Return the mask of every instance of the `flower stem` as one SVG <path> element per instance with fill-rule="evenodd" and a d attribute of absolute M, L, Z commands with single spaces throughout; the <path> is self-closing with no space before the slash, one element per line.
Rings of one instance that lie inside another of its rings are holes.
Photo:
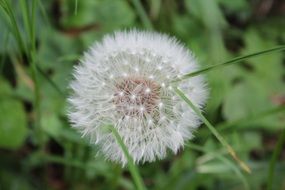
<path fill-rule="evenodd" d="M 143 181 L 138 171 L 138 169 L 135 165 L 133 159 L 130 155 L 127 148 L 118 132 L 117 131 L 113 126 L 109 125 L 108 127 L 112 132 L 117 141 L 121 148 L 126 158 L 127 158 L 128 164 L 129 169 L 134 181 L 136 185 L 138 190 L 144 190 L 146 189 L 144 185 Z"/>
<path fill-rule="evenodd" d="M 244 170 L 249 173 L 251 173 L 251 171 L 249 167 L 241 160 L 239 158 L 234 150 L 225 140 L 218 132 L 212 124 L 206 119 L 198 108 L 192 103 L 190 99 L 186 97 L 186 96 L 181 90 L 176 87 L 175 88 L 175 92 L 189 105 L 192 109 L 201 119 L 204 123 L 218 140 L 219 140 L 222 145 L 226 147 L 226 148 L 229 153 L 238 164 L 239 162 L 240 167 Z"/>

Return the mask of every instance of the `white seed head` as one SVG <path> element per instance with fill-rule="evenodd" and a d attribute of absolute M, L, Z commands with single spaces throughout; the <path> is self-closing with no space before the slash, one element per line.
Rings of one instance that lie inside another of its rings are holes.
<path fill-rule="evenodd" d="M 200 122 L 197 116 L 175 93 L 170 82 L 187 73 L 197 70 L 198 66 L 191 52 L 173 38 L 154 32 L 144 32 L 133 30 L 131 31 L 117 32 L 112 35 L 105 36 L 102 41 L 94 44 L 84 56 L 80 64 L 74 68 L 74 79 L 71 83 L 72 93 L 69 99 L 69 116 L 72 126 L 91 139 L 91 142 L 98 145 L 101 152 L 108 159 L 125 165 L 127 160 L 112 133 L 106 129 L 106 125 L 113 125 L 119 133 L 135 162 L 151 162 L 165 157 L 168 149 L 175 153 L 183 146 L 185 142 L 193 137 L 193 131 L 199 126 Z M 200 75 L 183 82 L 179 86 L 193 102 L 197 107 L 202 108 L 207 96 L 204 80 Z"/>

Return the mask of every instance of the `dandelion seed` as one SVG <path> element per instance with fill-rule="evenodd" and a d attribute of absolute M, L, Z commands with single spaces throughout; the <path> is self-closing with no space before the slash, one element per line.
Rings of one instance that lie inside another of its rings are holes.
<path fill-rule="evenodd" d="M 106 125 L 112 125 L 119 133 L 135 162 L 151 162 L 165 157 L 168 149 L 175 153 L 183 146 L 185 142 L 193 137 L 192 133 L 200 123 L 199 119 L 191 109 L 181 100 L 177 97 L 171 85 L 171 81 L 181 76 L 186 72 L 193 72 L 198 66 L 191 52 L 173 38 L 158 33 L 134 31 L 118 32 L 104 37 L 102 41 L 94 44 L 86 54 L 74 71 L 74 80 L 71 85 L 72 93 L 69 99 L 69 116 L 72 126 L 91 139 L 91 142 L 98 145 L 101 152 L 106 158 L 124 165 L 127 160 L 120 147 L 110 131 L 105 130 Z M 180 87 L 194 103 L 200 108 L 204 105 L 207 95 L 207 89 L 200 75 L 181 83 Z"/>
<path fill-rule="evenodd" d="M 150 88 L 146 88 L 145 93 L 150 93 L 151 91 L 151 89 Z"/>

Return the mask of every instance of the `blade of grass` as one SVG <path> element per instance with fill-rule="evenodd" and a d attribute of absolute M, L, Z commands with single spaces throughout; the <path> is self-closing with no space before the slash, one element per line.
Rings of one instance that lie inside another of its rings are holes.
<path fill-rule="evenodd" d="M 78 0 L 75 0 L 75 5 L 74 14 L 77 15 L 78 9 Z"/>
<path fill-rule="evenodd" d="M 42 15 L 46 23 L 49 27 L 50 29 L 51 27 L 51 25 L 48 17 L 45 9 L 43 4 L 41 0 L 38 0 L 38 4 Z"/>
<path fill-rule="evenodd" d="M 243 124 L 249 123 L 253 121 L 258 120 L 258 119 L 267 117 L 278 113 L 283 112 L 285 111 L 285 105 L 281 105 L 281 106 L 276 107 L 257 114 L 252 115 L 248 117 L 243 118 L 236 120 L 228 122 L 225 122 L 217 125 L 217 129 L 218 127 L 219 131 L 222 131 L 228 129 L 230 129 L 230 127 L 235 126 L 235 129 L 242 128 Z"/>
<path fill-rule="evenodd" d="M 35 83 L 35 97 L 37 97 L 35 101 L 35 105 L 38 105 L 39 99 L 39 93 L 37 75 L 37 69 L 39 72 L 55 89 L 58 92 L 64 97 L 64 95 L 61 91 L 60 89 L 35 63 L 36 40 L 35 35 L 35 11 L 37 1 L 33 0 L 32 5 L 32 15 L 29 15 L 30 10 L 29 12 L 28 6 L 29 7 L 26 1 L 21 1 L 21 6 L 23 13 L 23 18 L 26 31 L 29 35 L 30 39 L 30 44 L 31 48 L 26 48 L 23 42 L 22 36 L 20 34 L 17 22 L 16 20 L 10 4 L 5 0 L 0 0 L 0 5 L 6 14 L 7 14 L 10 21 L 12 32 L 17 42 L 20 49 L 25 51 L 29 61 L 30 61 L 32 73 L 32 76 Z M 47 23 L 49 21 L 48 20 L 45 12 L 43 8 L 43 6 L 42 9 L 42 13 L 46 19 Z M 27 49 L 31 49 L 28 52 Z M 43 5 L 41 3 L 40 6 L 41 6 Z M 40 115 L 39 112 L 38 115 Z M 35 106 L 38 107 L 40 106 Z"/>
<path fill-rule="evenodd" d="M 200 156 L 202 157 L 198 160 L 202 163 L 207 162 L 213 159 L 214 155 L 210 154 L 212 155 L 206 155 Z M 223 146 L 221 149 L 215 151 L 215 154 L 217 154 L 221 156 L 223 156 L 229 153 L 228 152 Z M 238 148 L 234 149 L 239 152 L 243 152 L 247 151 L 244 149 Z"/>
<path fill-rule="evenodd" d="M 60 94 L 62 98 L 66 98 L 64 93 L 55 82 L 51 79 L 50 78 L 42 69 L 40 66 L 36 65 L 37 69 L 39 72 L 55 90 L 56 91 Z M 72 55 L 67 55 L 59 57 L 56 61 L 57 62 L 73 61 L 81 59 L 80 58 L 80 56 L 75 54 L 70 54 Z"/>
<path fill-rule="evenodd" d="M 43 78 L 47 80 L 48 82 L 55 90 L 56 91 L 60 94 L 62 98 L 65 98 L 65 95 L 54 81 L 50 79 L 50 77 L 43 71 L 39 65 L 36 65 L 36 67 L 38 71 L 43 77 Z M 41 0 L 36 0 L 38 1 L 38 5 L 40 9 L 42 15 L 44 19 L 49 27 L 50 30 L 51 25 L 48 18 L 46 11 L 43 5 Z M 77 11 L 77 5 L 78 1 L 76 0 L 75 5 L 76 3 L 76 13 Z M 72 60 L 76 60 L 75 59 L 74 57 L 72 57 Z M 80 55 L 77 55 L 77 60 L 79 56 Z"/>
<path fill-rule="evenodd" d="M 73 61 L 79 60 L 80 59 L 80 55 L 72 54 L 68 54 L 70 55 L 65 55 L 58 58 L 57 61 L 58 62 Z"/>
<path fill-rule="evenodd" d="M 131 174 L 137 187 L 137 189 L 141 190 L 145 190 L 146 189 L 137 168 L 134 163 L 133 159 L 129 153 L 127 148 L 124 143 L 121 137 L 117 131 L 113 126 L 107 126 L 112 132 L 112 133 L 120 146 L 128 162 L 128 164 L 127 162 Z"/>
<path fill-rule="evenodd" d="M 32 30 L 32 26 L 30 24 L 32 23 L 28 20 L 30 19 L 29 14 L 30 10 L 29 12 L 28 6 L 29 7 L 27 3 L 29 2 L 25 1 L 20 1 L 21 9 L 23 14 L 22 14 L 23 16 L 24 26 L 27 33 L 29 34 L 33 33 L 30 31 Z M 29 38 L 30 36 L 30 41 L 32 41 L 32 38 L 30 34 Z"/>
<path fill-rule="evenodd" d="M 6 56 L 4 53 L 1 58 L 0 65 L 0 73 L 2 76 L 4 65 L 6 60 Z M 6 31 L 5 30 L 4 39 L 3 47 L 1 48 L 6 49 L 8 49 L 5 47 L 7 47 L 9 39 L 9 33 Z"/>
<path fill-rule="evenodd" d="M 245 177 L 239 169 L 229 160 L 220 154 L 218 154 L 214 152 L 210 152 L 201 146 L 193 144 L 188 142 L 186 145 L 188 147 L 195 150 L 203 152 L 209 154 L 213 155 L 213 156 L 221 161 L 225 164 L 229 166 L 236 174 L 241 180 L 245 188 L 245 189 L 249 189 L 249 185 Z"/>
<path fill-rule="evenodd" d="M 18 58 L 12 55 L 12 53 L 9 53 L 10 62 L 12 63 L 14 68 L 17 75 L 18 80 L 19 80 L 30 90 L 34 93 L 35 88 L 34 87 L 34 83 L 30 76 L 29 76 L 27 71 L 25 70 L 23 65 L 21 63 Z"/>
<path fill-rule="evenodd" d="M 0 5 L 5 14 L 8 16 L 8 22 L 7 24 L 14 36 L 19 47 L 19 50 L 27 53 L 27 49 L 25 47 L 24 42 L 21 35 L 16 19 L 15 15 L 14 14 L 10 4 L 5 0 L 0 0 Z"/>
<path fill-rule="evenodd" d="M 260 119 L 263 119 L 267 117 L 271 116 L 275 114 L 281 113 L 285 111 L 285 106 L 283 105 L 279 106 L 256 114 L 251 115 L 247 117 L 231 121 L 228 121 L 222 122 L 216 125 L 217 130 L 220 132 L 224 132 L 233 128 L 234 126 L 234 130 L 242 129 L 247 127 L 249 126 L 244 124 L 250 124 L 250 123 Z M 209 131 L 202 130 L 199 132 L 199 136 L 207 136 L 208 133 L 209 135 Z"/>
<path fill-rule="evenodd" d="M 212 124 L 206 119 L 198 108 L 194 105 L 190 99 L 186 97 L 186 96 L 181 90 L 176 87 L 174 89 L 178 96 L 188 104 L 196 114 L 200 117 L 203 122 L 209 129 L 212 133 L 220 142 L 226 148 L 229 153 L 233 158 L 240 166 L 242 169 L 249 173 L 251 173 L 251 171 L 249 167 L 239 158 L 234 150 L 225 140 L 218 132 Z"/>
<path fill-rule="evenodd" d="M 62 98 L 66 98 L 65 95 L 57 85 L 54 81 L 52 81 L 46 73 L 37 65 L 36 66 L 36 67 L 39 72 L 48 82 L 58 93 Z"/>
<path fill-rule="evenodd" d="M 230 60 L 223 63 L 218 64 L 214 65 L 207 66 L 204 68 L 194 72 L 189 73 L 184 75 L 180 78 L 173 81 L 171 82 L 175 83 L 179 82 L 188 78 L 193 77 L 206 72 L 212 71 L 212 70 L 220 68 L 226 66 L 236 63 L 239 63 L 244 60 L 255 57 L 263 55 L 280 51 L 284 51 L 285 49 L 285 45 L 281 45 L 281 46 L 276 47 L 266 50 L 258 52 L 257 52 L 243 56 L 240 56 Z"/>
<path fill-rule="evenodd" d="M 139 16 L 145 27 L 146 28 L 150 30 L 153 30 L 154 29 L 152 24 L 142 5 L 140 0 L 132 0 L 132 2 L 135 8 L 138 13 Z"/>
<path fill-rule="evenodd" d="M 47 162 L 52 162 L 65 165 L 68 166 L 70 166 L 78 168 L 85 170 L 87 170 L 91 168 L 97 169 L 96 163 L 92 164 L 88 163 L 84 163 L 78 160 L 72 159 L 67 159 L 63 157 L 59 157 L 59 156 L 45 154 L 45 155 L 40 158 Z"/>
<path fill-rule="evenodd" d="M 48 82 L 55 90 L 56 91 L 64 98 L 66 98 L 64 93 L 53 80 L 51 80 L 49 76 L 43 71 L 41 67 L 37 65 L 37 69 L 39 72 Z M 71 55 L 67 55 L 59 57 L 59 58 L 55 61 L 58 62 L 75 61 L 80 59 L 80 55 L 72 54 Z"/>
<path fill-rule="evenodd" d="M 40 125 L 41 119 L 40 100 L 40 90 L 38 77 L 36 61 L 36 35 L 35 37 L 36 31 L 35 25 L 36 19 L 35 21 L 37 0 L 32 0 L 32 5 L 31 14 L 28 21 L 30 22 L 29 25 L 31 28 L 30 32 L 29 30 L 30 40 L 30 52 L 29 50 L 30 58 L 30 65 L 32 72 L 32 77 L 35 84 L 35 94 L 34 92 L 35 100 L 34 98 L 35 110 L 36 114 L 35 121 L 35 127 L 38 133 L 38 138 L 40 146 L 42 151 L 44 151 L 44 134 L 41 129 Z M 28 7 L 25 8 L 28 10 Z"/>
<path fill-rule="evenodd" d="M 9 22 L 8 23 L 12 33 L 18 45 L 20 51 L 20 57 L 23 61 L 22 56 L 22 52 L 25 52 L 26 55 L 30 64 L 31 69 L 32 73 L 32 77 L 35 85 L 34 97 L 35 96 L 34 102 L 36 115 L 35 120 L 35 128 L 37 131 L 40 144 L 41 147 L 43 147 L 43 135 L 40 128 L 40 99 L 39 84 L 38 84 L 36 67 L 35 58 L 36 45 L 35 36 L 35 18 L 36 4 L 36 0 L 33 0 L 32 3 L 31 15 L 30 16 L 29 11 L 28 4 L 23 2 L 21 5 L 24 20 L 26 31 L 30 38 L 29 45 L 25 45 L 24 41 L 21 35 L 17 21 L 11 5 L 10 3 L 5 0 L 0 0 L 0 5 L 8 17 Z"/>
<path fill-rule="evenodd" d="M 32 53 L 35 53 L 36 49 L 36 30 L 35 26 L 36 22 L 36 12 L 37 0 L 33 0 L 32 3 L 32 13 L 30 21 L 31 21 L 30 26 L 31 24 L 31 31 L 30 33 L 31 39 Z M 27 8 L 28 10 L 28 7 Z"/>
<path fill-rule="evenodd" d="M 271 158 L 268 172 L 267 185 L 267 190 L 272 190 L 272 187 L 274 179 L 274 172 L 276 164 L 277 159 L 280 154 L 282 150 L 282 148 L 285 142 L 285 131 L 284 128 L 279 136 L 277 144 L 274 150 L 273 154 Z"/>

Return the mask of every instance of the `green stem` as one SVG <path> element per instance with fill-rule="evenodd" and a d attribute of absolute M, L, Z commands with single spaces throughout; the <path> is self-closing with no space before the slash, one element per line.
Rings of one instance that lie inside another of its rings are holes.
<path fill-rule="evenodd" d="M 127 148 L 118 132 L 117 131 L 113 126 L 108 126 L 108 127 L 112 132 L 117 141 L 121 148 L 128 162 L 128 166 L 131 174 L 133 178 L 138 190 L 144 190 L 146 189 L 144 185 L 143 181 L 139 173 L 137 168 L 134 163 L 133 159 L 129 153 Z"/>
<path fill-rule="evenodd" d="M 145 27 L 146 28 L 150 30 L 153 30 L 153 26 L 144 9 L 142 5 L 140 0 L 132 0 L 133 4 L 135 7 L 139 15 L 139 16 Z"/>
<path fill-rule="evenodd" d="M 272 188 L 274 176 L 274 171 L 277 159 L 280 154 L 282 150 L 283 145 L 285 142 L 285 131 L 284 128 L 278 139 L 278 141 L 273 153 L 273 155 L 272 155 L 269 167 L 268 174 L 267 186 L 267 190 L 271 190 Z"/>
<path fill-rule="evenodd" d="M 258 52 L 257 52 L 243 56 L 240 56 L 226 62 L 214 65 L 207 66 L 204 68 L 194 72 L 189 73 L 184 75 L 179 79 L 172 81 L 174 83 L 180 82 L 181 81 L 198 75 L 216 69 L 236 63 L 243 61 L 243 60 L 255 57 L 262 55 L 268 54 L 271 53 L 285 50 L 285 45 L 281 45 L 281 46 L 276 47 L 266 50 Z"/>
<path fill-rule="evenodd" d="M 249 173 L 251 172 L 250 168 L 241 160 L 239 158 L 234 150 L 225 140 L 218 132 L 212 124 L 206 119 L 198 108 L 192 103 L 190 99 L 186 97 L 186 96 L 181 90 L 176 87 L 174 89 L 178 96 L 180 96 L 182 100 L 184 100 L 192 109 L 201 119 L 204 123 L 209 129 L 213 134 L 227 150 L 229 153 L 238 164 L 239 162 L 240 167 Z"/>

